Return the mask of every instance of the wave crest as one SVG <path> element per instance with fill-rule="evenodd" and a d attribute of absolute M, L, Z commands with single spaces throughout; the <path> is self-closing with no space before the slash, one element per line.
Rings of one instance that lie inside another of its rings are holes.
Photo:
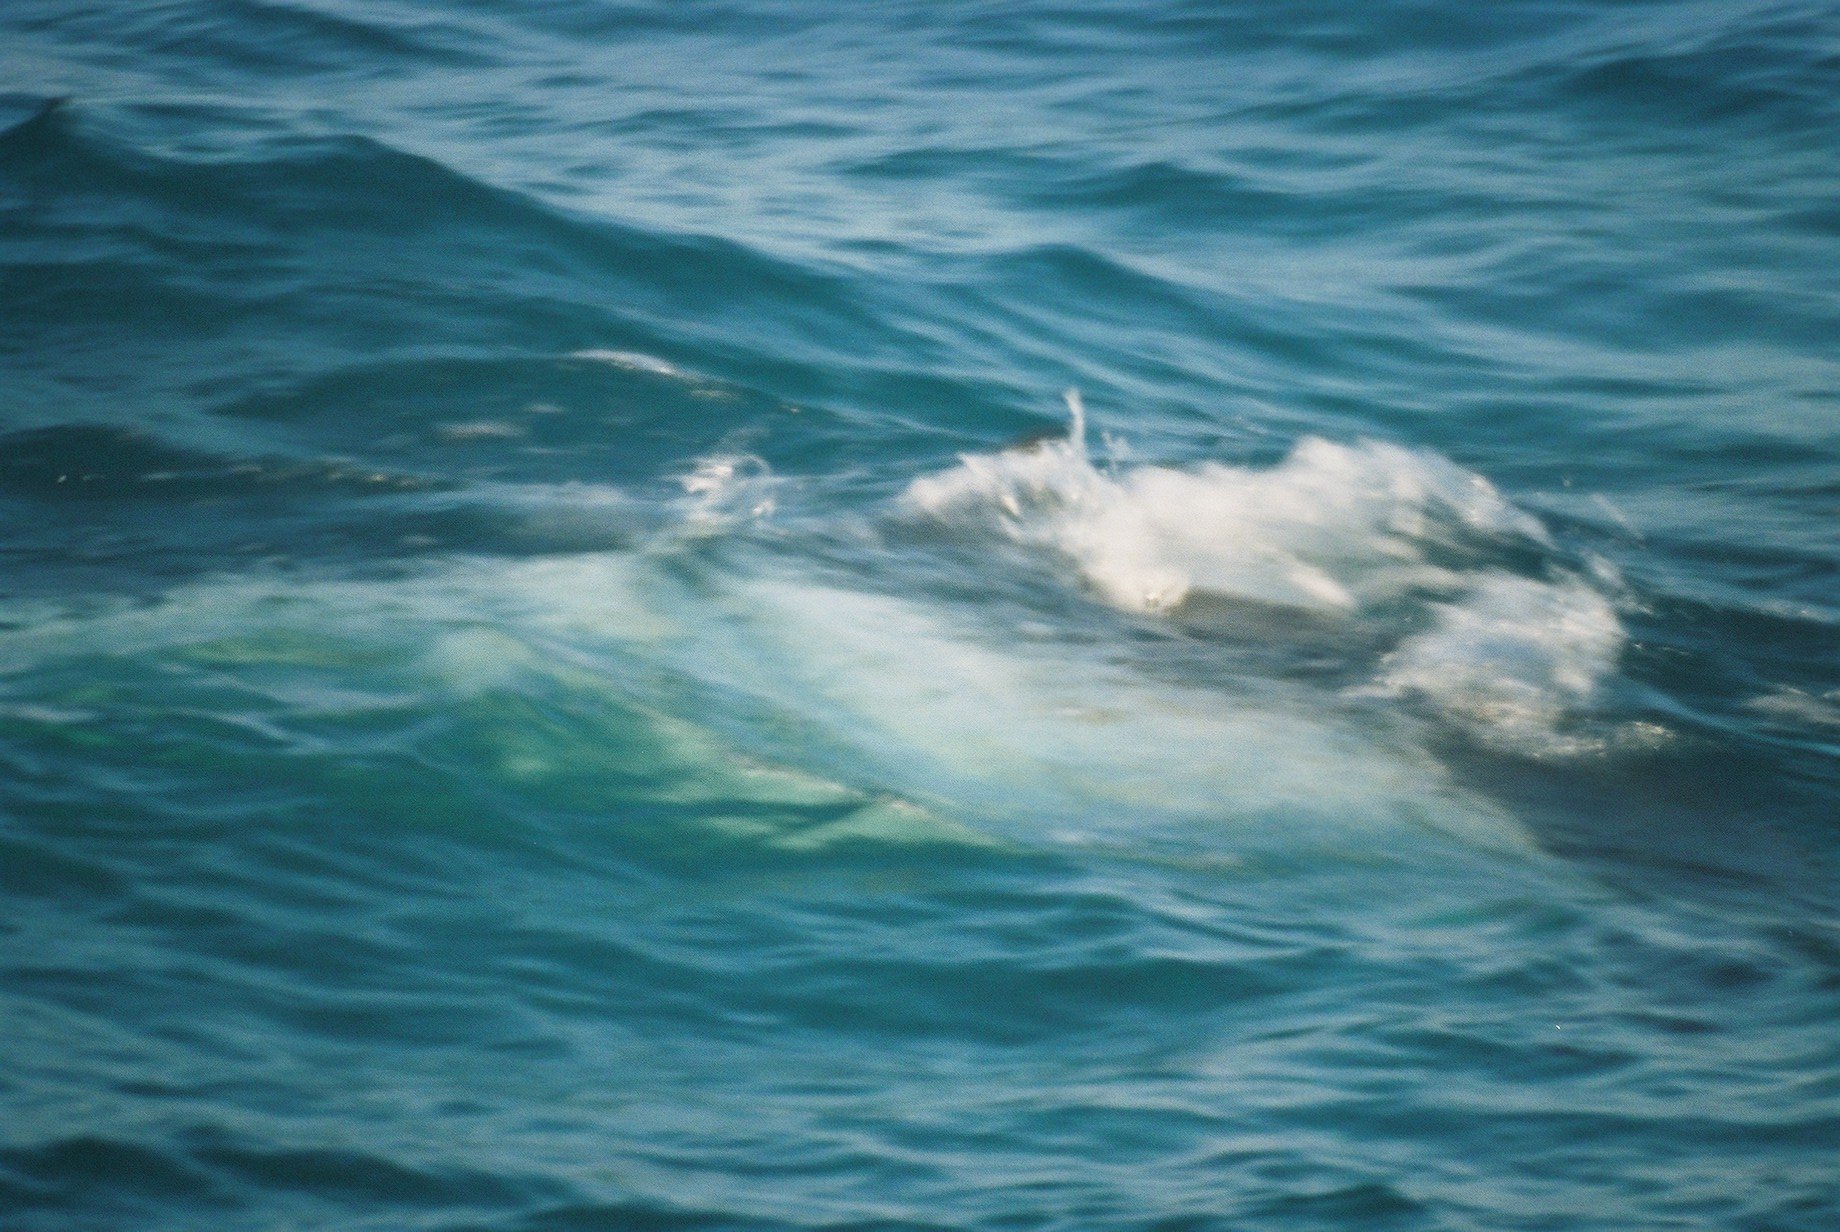
<path fill-rule="evenodd" d="M 1589 707 L 1626 640 L 1611 598 L 1584 576 L 1565 568 L 1545 527 L 1480 476 L 1433 452 L 1371 441 L 1346 444 L 1306 437 L 1277 465 L 1264 469 L 1207 462 L 1187 467 L 1096 465 L 1086 446 L 1084 407 L 1071 391 L 1069 435 L 995 453 L 963 455 L 955 467 L 914 480 L 900 498 L 906 514 L 960 535 L 993 536 L 1070 563 L 1097 597 L 1125 611 L 1179 616 L 1191 600 L 1211 596 L 1339 622 L 1359 622 L 1383 652 L 1363 693 L 1421 698 L 1466 731 L 1543 754 L 1571 745 L 1556 734 L 1569 715 Z M 1530 559 L 1543 576 L 1525 577 L 1514 568 Z"/>
<path fill-rule="evenodd" d="M 1414 694 L 1431 702 L 1441 713 L 1487 741 L 1545 754 L 1589 751 L 1598 743 L 1560 735 L 1566 713 L 1587 708 L 1615 665 L 1626 635 L 1610 601 L 1581 581 L 1545 582 L 1508 575 L 1485 577 L 1461 601 L 1439 605 L 1431 628 L 1406 639 L 1386 658 L 1378 684 L 1382 693 Z"/>
<path fill-rule="evenodd" d="M 1453 572 L 1435 562 L 1442 549 L 1460 547 L 1467 536 L 1551 542 L 1539 522 L 1510 504 L 1488 481 L 1431 452 L 1368 441 L 1347 445 L 1306 437 L 1281 464 L 1267 471 L 1208 462 L 1188 469 L 1151 465 L 1102 471 L 1088 455 L 1077 396 L 1069 394 L 1076 428 L 1068 437 L 986 455 L 963 455 L 957 467 L 912 481 L 901 499 L 909 512 L 959 530 L 1000 535 L 1027 546 L 1053 550 L 1069 558 L 1104 599 L 1127 610 L 1168 612 L 1197 591 L 1327 612 L 1346 612 L 1419 586 L 1450 585 Z"/>

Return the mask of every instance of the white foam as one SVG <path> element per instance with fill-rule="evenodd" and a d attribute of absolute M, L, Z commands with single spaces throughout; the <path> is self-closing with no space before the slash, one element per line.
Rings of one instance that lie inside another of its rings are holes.
<path fill-rule="evenodd" d="M 823 717 L 836 739 L 860 749 L 899 791 L 944 809 L 1019 824 L 1052 825 L 1064 836 L 1123 835 L 1176 820 L 1229 828 L 1221 838 L 1238 850 L 1355 841 L 1373 832 L 1428 827 L 1494 847 L 1526 847 L 1525 834 L 1497 808 L 1453 785 L 1435 760 L 1407 740 L 1367 730 L 1319 698 L 1294 704 L 1157 680 L 1113 661 L 1105 649 L 992 637 L 951 619 L 941 609 L 898 597 L 848 590 L 781 573 L 747 581 L 741 606 L 760 648 L 745 657 L 752 683 Z"/>
<path fill-rule="evenodd" d="M 1347 445 L 1306 437 L 1279 464 L 1263 469 L 1205 463 L 1183 468 L 1152 465 L 1100 468 L 1083 444 L 1087 417 L 1076 392 L 1068 393 L 1073 428 L 1066 438 L 992 454 L 964 455 L 953 468 L 912 481 L 900 501 L 906 512 L 959 534 L 994 535 L 1070 563 L 1096 596 L 1126 610 L 1180 615 L 1184 604 L 1203 594 L 1298 610 L 1360 626 L 1366 643 L 1392 646 L 1368 692 L 1422 696 L 1462 729 L 1496 743 L 1547 753 L 1584 750 L 1586 742 L 1559 734 L 1569 717 L 1589 707 L 1615 663 L 1625 635 L 1606 591 L 1619 585 L 1606 563 L 1587 562 L 1588 577 L 1525 578 L 1501 570 L 1505 552 L 1553 554 L 1553 542 L 1538 520 L 1513 506 L 1491 483 L 1432 452 L 1368 441 Z"/>
<path fill-rule="evenodd" d="M 1141 465 L 1107 473 L 1094 466 L 1083 442 L 1084 416 L 1076 395 L 1069 395 L 1076 429 L 1068 438 L 993 454 L 965 455 L 954 469 L 914 480 L 902 498 L 909 512 L 959 530 L 993 534 L 1064 555 L 1104 600 L 1127 609 L 1153 612 L 1174 609 L 1196 590 L 1324 612 L 1346 612 L 1415 587 L 1450 583 L 1450 574 L 1428 562 L 1427 550 L 1463 532 L 1547 542 L 1540 523 L 1509 504 L 1489 482 L 1435 454 L 1372 442 L 1343 445 L 1308 437 L 1278 466 L 1264 470 L 1207 463 L 1188 468 Z"/>
<path fill-rule="evenodd" d="M 1423 696 L 1449 717 L 1490 742 L 1540 755 L 1584 751 L 1598 742 L 1560 734 L 1566 715 L 1588 708 L 1605 678 L 1612 672 L 1624 640 L 1623 628 L 1610 601 L 1580 580 L 1542 581 L 1497 573 L 1482 579 L 1462 600 L 1437 606 L 1432 627 L 1405 640 L 1386 658 L 1378 683 L 1382 691 Z"/>
<path fill-rule="evenodd" d="M 616 789 L 681 794 L 722 831 L 787 845 L 949 831 L 956 822 L 1081 839 L 1206 826 L 1225 850 L 1367 843 L 1418 828 L 1449 832 L 1493 847 L 1524 847 L 1528 840 L 1500 808 L 1457 784 L 1429 750 L 1420 706 L 1371 704 L 1307 675 L 1190 683 L 1140 645 L 1072 635 L 1045 609 L 1028 626 L 988 627 L 988 612 L 868 573 L 843 581 L 738 535 L 731 550 L 690 550 L 690 540 L 771 517 L 781 488 L 763 459 L 726 450 L 696 460 L 680 478 L 679 521 L 661 535 L 642 531 L 615 489 L 554 487 L 522 503 L 590 506 L 631 548 L 520 561 L 450 559 L 390 582 L 233 577 L 179 589 L 164 603 L 0 634 L 0 670 L 24 669 L 45 657 L 111 654 L 246 676 L 261 688 L 330 687 L 362 678 L 397 705 L 482 717 L 481 745 L 504 745 L 497 771 L 519 786 L 580 780 L 629 734 L 646 733 Z M 1565 574 L 1549 559 L 1540 578 L 1513 575 L 1506 564 L 1550 545 L 1543 529 L 1479 477 L 1427 451 L 1309 439 L 1267 470 L 1223 465 L 1096 467 L 1086 451 L 1084 407 L 1073 393 L 1068 438 L 992 455 L 972 455 L 907 487 L 900 508 L 955 534 L 995 536 L 1064 563 L 1100 598 L 1132 612 L 1175 612 L 1202 594 L 1323 613 L 1338 631 L 1355 624 L 1370 694 L 1422 700 L 1456 727 L 1514 747 L 1563 752 L 1570 717 L 1590 707 L 1614 668 L 1624 637 L 1604 577 Z M 850 817 L 790 831 L 746 808 L 810 790 Z M 604 727 L 563 725 L 554 748 L 545 721 L 515 722 L 524 692 L 566 696 L 566 712 L 610 715 Z"/>

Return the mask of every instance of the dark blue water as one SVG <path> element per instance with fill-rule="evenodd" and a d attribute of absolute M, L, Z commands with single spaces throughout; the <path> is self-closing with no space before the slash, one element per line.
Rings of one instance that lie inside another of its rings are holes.
<path fill-rule="evenodd" d="M 1832 1232 L 1840 1213 L 1840 9 L 1802 2 L 673 4 L 532 0 L 7 0 L 0 23 L 0 1218 L 6 1230 L 1160 1229 L 1731 1229 Z"/>

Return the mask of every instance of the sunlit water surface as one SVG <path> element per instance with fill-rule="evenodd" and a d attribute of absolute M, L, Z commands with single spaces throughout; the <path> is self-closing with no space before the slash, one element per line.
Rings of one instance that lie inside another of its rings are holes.
<path fill-rule="evenodd" d="M 1840 16 L 1824 3 L 928 4 L 8 0 L 0 17 L 0 699 L 0 1225 L 10 1229 L 882 1229 L 1739 1229 L 1827 1232 L 1840 1225 L 1840 87 Z"/>

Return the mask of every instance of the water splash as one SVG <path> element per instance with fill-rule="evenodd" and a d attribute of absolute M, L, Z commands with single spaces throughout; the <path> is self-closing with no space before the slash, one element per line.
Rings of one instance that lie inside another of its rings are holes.
<path fill-rule="evenodd" d="M 1433 627 L 1405 639 L 1386 659 L 1377 683 L 1379 692 L 1423 697 L 1460 726 L 1490 743 L 1540 755 L 1580 753 L 1600 747 L 1599 741 L 1566 735 L 1562 730 L 1566 715 L 1590 708 L 1604 680 L 1613 671 L 1624 640 L 1624 630 L 1609 600 L 1581 581 L 1544 582 L 1510 575 L 1484 576 L 1460 601 L 1436 605 Z"/>
<path fill-rule="evenodd" d="M 913 480 L 899 500 L 904 514 L 956 536 L 995 537 L 1069 565 L 1089 592 L 1117 608 L 1183 620 L 1211 597 L 1357 627 L 1363 640 L 1390 648 L 1366 692 L 1425 698 L 1463 729 L 1505 745 L 1546 752 L 1587 747 L 1558 733 L 1571 715 L 1589 708 L 1625 641 L 1612 601 L 1594 580 L 1570 570 L 1543 524 L 1508 501 L 1488 480 L 1431 451 L 1369 441 L 1345 444 L 1306 437 L 1278 465 L 1263 469 L 1206 462 L 1183 468 L 1149 464 L 1101 470 L 1085 447 L 1086 413 L 1077 391 L 1068 391 L 1068 436 L 995 453 L 962 455 L 955 467 Z M 1539 576 L 1515 573 L 1530 559 Z"/>
<path fill-rule="evenodd" d="M 1068 437 L 992 454 L 963 455 L 955 468 L 912 481 L 902 499 L 907 512 L 967 534 L 993 534 L 1067 557 L 1102 598 L 1125 609 L 1152 612 L 1173 610 L 1198 591 L 1326 612 L 1347 612 L 1418 587 L 1449 585 L 1457 576 L 1434 561 L 1442 549 L 1461 549 L 1466 536 L 1551 544 L 1540 522 L 1515 508 L 1485 479 L 1435 454 L 1376 442 L 1341 445 L 1314 436 L 1301 441 L 1282 464 L 1266 471 L 1206 462 L 1188 469 L 1144 464 L 1109 475 L 1094 466 L 1084 443 L 1085 416 L 1076 393 L 1069 396 L 1073 425 Z"/>

